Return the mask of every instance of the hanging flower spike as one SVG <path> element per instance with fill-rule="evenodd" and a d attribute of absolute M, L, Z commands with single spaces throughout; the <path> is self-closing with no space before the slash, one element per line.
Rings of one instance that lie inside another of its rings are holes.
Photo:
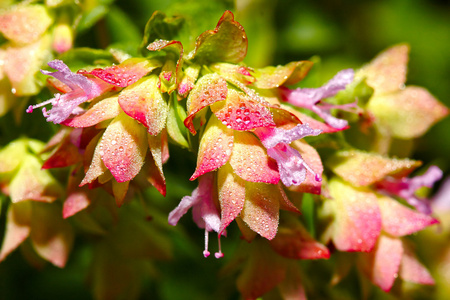
<path fill-rule="evenodd" d="M 436 166 L 431 166 L 424 174 L 410 178 L 405 177 L 398 179 L 389 177 L 380 182 L 378 182 L 376 186 L 380 191 L 403 198 L 411 205 L 415 207 L 420 212 L 428 215 L 432 213 L 430 204 L 426 199 L 417 197 L 415 193 L 419 188 L 424 187 L 431 188 L 435 182 L 441 179 L 444 173 Z"/>
<path fill-rule="evenodd" d="M 354 75 L 353 69 L 346 69 L 337 73 L 333 78 L 320 88 L 298 88 L 294 90 L 291 90 L 285 87 L 281 87 L 280 89 L 283 100 L 295 106 L 308 109 L 312 111 L 322 118 L 328 124 L 334 128 L 342 130 L 348 126 L 348 122 L 343 119 L 339 119 L 333 116 L 329 113 L 330 109 L 340 109 L 347 110 L 356 107 L 356 102 L 348 104 L 341 105 L 323 104 L 319 106 L 320 101 L 325 98 L 332 97 L 340 91 L 345 89 L 345 87 L 353 81 Z"/>
<path fill-rule="evenodd" d="M 47 112 L 45 106 L 42 110 L 48 122 L 52 122 L 58 124 L 66 120 L 71 114 L 80 112 L 79 105 L 100 95 L 112 86 L 98 79 L 91 79 L 79 74 L 71 72 L 67 65 L 60 60 L 53 60 L 48 63 L 49 66 L 59 71 L 52 72 L 41 70 L 42 74 L 52 76 L 60 81 L 70 87 L 71 91 L 62 95 L 56 93 L 55 97 L 42 103 L 35 105 L 30 105 L 26 111 L 27 113 L 31 113 L 36 108 L 44 106 L 48 104 L 52 104 L 52 109 Z"/>
<path fill-rule="evenodd" d="M 169 224 L 175 226 L 183 215 L 186 214 L 189 209 L 192 208 L 193 219 L 199 228 L 205 228 L 205 249 L 203 252 L 204 257 L 208 257 L 210 253 L 208 250 L 208 233 L 211 231 L 219 232 L 220 224 L 221 222 L 219 213 L 213 201 L 212 194 L 213 193 L 214 177 L 213 173 L 209 173 L 199 177 L 199 186 L 193 191 L 192 196 L 184 196 L 177 207 L 169 214 Z M 224 257 L 221 251 L 220 242 L 220 235 L 219 237 L 219 252 L 215 253 L 215 257 L 218 258 Z"/>
<path fill-rule="evenodd" d="M 313 129 L 307 124 L 300 124 L 288 130 L 280 128 L 257 128 L 254 133 L 259 137 L 262 143 L 267 150 L 267 154 L 277 162 L 281 180 L 285 186 L 299 185 L 306 179 L 306 171 L 313 173 L 317 181 L 321 181 L 321 177 L 320 174 L 316 174 L 305 162 L 298 151 L 289 146 L 290 142 L 309 136 L 318 136 L 323 131 Z"/>

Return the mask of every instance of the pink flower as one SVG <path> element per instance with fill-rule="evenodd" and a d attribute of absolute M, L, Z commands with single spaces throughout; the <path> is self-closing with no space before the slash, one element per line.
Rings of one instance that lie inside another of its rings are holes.
<path fill-rule="evenodd" d="M 272 158 L 276 160 L 281 180 L 285 186 L 299 185 L 306 179 L 306 170 L 314 174 L 316 181 L 321 181 L 320 174 L 316 174 L 308 165 L 297 150 L 289 146 L 290 143 L 296 140 L 301 139 L 307 136 L 318 136 L 323 131 L 313 129 L 307 124 L 302 124 L 296 126 L 291 129 L 287 130 L 280 128 L 259 128 L 255 130 L 255 134 L 259 137 L 262 143 L 267 150 L 267 154 Z"/>
<path fill-rule="evenodd" d="M 435 182 L 441 179 L 444 173 L 436 166 L 431 166 L 424 174 L 410 178 L 405 177 L 397 179 L 392 177 L 388 177 L 382 181 L 377 183 L 377 187 L 380 191 L 388 194 L 397 196 L 406 200 L 409 204 L 413 206 L 420 212 L 426 214 L 431 214 L 431 209 L 430 204 L 427 199 L 418 197 L 414 194 L 419 188 L 424 187 L 431 188 Z"/>
<path fill-rule="evenodd" d="M 55 94 L 55 97 L 42 103 L 35 105 L 30 105 L 26 111 L 29 113 L 33 112 L 33 109 L 44 106 L 48 104 L 52 104 L 52 109 L 47 112 L 45 106 L 43 109 L 43 113 L 48 122 L 52 122 L 56 124 L 62 123 L 64 121 L 72 114 L 76 114 L 83 111 L 79 106 L 79 105 L 96 97 L 99 96 L 112 86 L 101 80 L 96 78 L 88 78 L 80 74 L 73 73 L 61 60 L 53 60 L 48 63 L 49 66 L 59 71 L 53 72 L 42 70 L 40 71 L 45 75 L 50 75 L 57 79 L 69 87 L 71 91 L 63 95 Z"/>
<path fill-rule="evenodd" d="M 219 213 L 213 201 L 213 194 L 214 174 L 209 173 L 199 177 L 199 186 L 193 191 L 192 196 L 187 196 L 183 197 L 179 204 L 169 215 L 169 224 L 175 226 L 183 215 L 186 214 L 189 209 L 192 208 L 193 219 L 199 228 L 205 228 L 205 249 L 203 253 L 206 258 L 211 254 L 208 250 L 208 233 L 211 231 L 219 232 L 221 222 Z M 220 235 L 219 237 L 219 252 L 215 253 L 215 257 L 218 258 L 224 257 L 221 251 L 220 242 Z"/>
<path fill-rule="evenodd" d="M 282 97 L 289 103 L 298 107 L 309 109 L 325 120 L 326 123 L 337 129 L 344 129 L 348 126 L 348 122 L 343 119 L 339 119 L 333 116 L 329 113 L 330 109 L 343 109 L 345 110 L 356 107 L 356 102 L 342 105 L 322 104 L 318 105 L 322 99 L 334 96 L 338 92 L 344 89 L 347 85 L 353 81 L 354 75 L 353 69 L 346 69 L 337 73 L 333 78 L 320 88 L 298 88 L 293 90 L 283 87 L 280 89 Z"/>

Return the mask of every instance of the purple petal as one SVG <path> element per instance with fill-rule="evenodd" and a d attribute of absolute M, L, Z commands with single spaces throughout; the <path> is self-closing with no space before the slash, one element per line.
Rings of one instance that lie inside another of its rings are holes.
<path fill-rule="evenodd" d="M 283 143 L 281 143 L 267 150 L 267 154 L 272 158 L 276 160 L 277 162 L 281 180 L 285 186 L 298 185 L 304 181 L 306 177 L 306 164 L 303 160 L 299 152 L 291 147 Z"/>
<path fill-rule="evenodd" d="M 214 178 L 213 173 L 207 173 L 199 178 L 199 192 L 201 200 L 200 200 L 199 204 L 194 207 L 193 212 L 194 220 L 200 228 L 204 228 L 208 231 L 213 231 L 219 232 L 220 224 L 220 216 L 218 211 L 214 203 L 212 195 L 213 195 L 213 190 Z"/>
<path fill-rule="evenodd" d="M 56 124 L 62 123 L 64 121 L 72 114 L 78 113 L 83 110 L 77 106 L 100 95 L 110 87 L 110 85 L 98 79 L 89 79 L 83 75 L 74 73 L 60 60 L 54 60 L 48 63 L 48 65 L 59 71 L 53 72 L 41 70 L 42 74 L 52 76 L 68 86 L 73 90 L 63 95 L 55 94 L 55 97 L 42 103 L 30 107 L 25 111 L 30 114 L 34 109 L 51 103 L 53 108 L 48 111 L 43 108 L 43 113 L 48 122 L 52 122 Z"/>
<path fill-rule="evenodd" d="M 169 215 L 169 224 L 175 226 L 183 215 L 192 207 L 193 209 L 192 213 L 194 221 L 199 228 L 204 228 L 208 231 L 219 231 L 220 223 L 220 217 L 217 209 L 214 203 L 212 196 L 214 180 L 214 173 L 209 173 L 199 177 L 199 186 L 193 191 L 192 196 L 187 196 L 183 197 L 179 204 Z"/>
<path fill-rule="evenodd" d="M 314 106 L 310 109 L 314 112 L 320 117 L 329 125 L 334 128 L 340 130 L 346 128 L 348 125 L 348 121 L 344 119 L 340 119 L 333 116 L 329 113 L 327 112 L 329 111 L 318 106 Z"/>
<path fill-rule="evenodd" d="M 409 204 L 413 206 L 420 212 L 426 214 L 431 214 L 431 210 L 430 203 L 427 199 L 420 198 L 415 195 L 415 193 L 419 188 L 423 187 L 427 187 L 431 188 L 435 182 L 442 178 L 443 172 L 436 166 L 431 166 L 424 174 L 417 176 L 413 178 L 400 178 L 402 179 L 387 178 L 377 184 L 378 189 L 389 194 L 397 196 L 406 200 Z"/>
<path fill-rule="evenodd" d="M 268 149 L 275 147 L 278 143 L 284 143 L 288 144 L 296 140 L 301 139 L 307 136 L 317 136 L 323 131 L 318 129 L 313 129 L 307 124 L 301 124 L 291 129 L 287 130 L 280 128 L 259 128 L 255 130 L 255 134 L 259 137 L 264 146 Z"/>
<path fill-rule="evenodd" d="M 82 75 L 71 72 L 67 65 L 63 61 L 59 60 L 54 60 L 47 63 L 50 67 L 59 71 L 53 72 L 48 71 L 44 70 L 40 70 L 42 74 L 52 76 L 68 86 L 73 90 L 82 89 L 86 94 L 90 94 L 93 87 L 92 82 Z"/>
<path fill-rule="evenodd" d="M 281 90 L 281 91 L 287 102 L 299 107 L 310 109 L 319 101 L 322 99 L 334 96 L 338 91 L 345 89 L 346 85 L 352 82 L 354 77 L 354 73 L 353 69 L 346 69 L 337 73 L 333 78 L 320 88 L 298 88 L 294 90 L 289 90 L 285 88 Z"/>
<path fill-rule="evenodd" d="M 177 207 L 173 210 L 170 213 L 168 219 L 169 224 L 175 226 L 183 215 L 187 213 L 187 211 L 197 203 L 200 199 L 198 196 L 199 192 L 198 191 L 199 188 L 197 188 L 193 191 L 192 196 L 184 196 Z"/>

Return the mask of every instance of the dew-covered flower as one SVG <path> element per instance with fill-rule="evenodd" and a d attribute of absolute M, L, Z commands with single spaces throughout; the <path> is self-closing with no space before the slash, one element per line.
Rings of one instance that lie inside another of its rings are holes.
<path fill-rule="evenodd" d="M 199 228 L 205 228 L 205 249 L 202 254 L 207 257 L 211 254 L 208 250 L 208 233 L 212 231 L 219 233 L 220 223 L 220 216 L 213 200 L 214 185 L 215 177 L 213 173 L 209 173 L 199 177 L 199 186 L 193 191 L 191 196 L 184 196 L 177 207 L 169 213 L 169 224 L 175 226 L 183 215 L 191 208 L 194 221 Z M 220 248 L 220 233 L 219 235 L 219 250 L 215 255 L 216 258 L 220 258 L 224 256 Z"/>
<path fill-rule="evenodd" d="M 301 139 L 307 136 L 317 136 L 323 131 L 310 128 L 308 124 L 300 124 L 288 130 L 280 128 L 259 128 L 255 130 L 255 134 L 259 137 L 262 143 L 265 147 L 269 156 L 277 161 L 278 169 L 281 180 L 285 186 L 298 185 L 302 183 L 306 178 L 306 172 L 308 171 L 312 173 L 317 181 L 321 180 L 320 174 L 316 173 L 302 158 L 299 152 L 288 145 L 293 141 Z"/>
<path fill-rule="evenodd" d="M 311 110 L 324 120 L 329 125 L 334 128 L 342 130 L 348 126 L 348 122 L 346 120 L 337 118 L 330 114 L 330 109 L 340 109 L 347 110 L 356 107 L 356 103 L 353 103 L 341 105 L 334 105 L 321 102 L 321 100 L 334 96 L 340 91 L 345 89 L 347 85 L 353 81 L 354 75 L 353 69 L 346 69 L 337 73 L 333 78 L 320 88 L 299 88 L 292 90 L 285 87 L 281 87 L 280 90 L 283 100 L 295 106 Z"/>
<path fill-rule="evenodd" d="M 442 177 L 443 173 L 437 166 L 432 166 L 423 174 L 410 178 L 406 177 L 398 178 L 388 177 L 376 183 L 378 190 L 389 195 L 396 196 L 406 200 L 410 205 L 414 207 L 420 212 L 426 214 L 432 214 L 431 205 L 427 199 L 416 196 L 416 191 L 421 188 L 424 187 L 432 188 L 435 182 L 439 181 Z"/>
<path fill-rule="evenodd" d="M 67 65 L 60 60 L 54 60 L 48 63 L 49 66 L 59 71 L 51 72 L 42 70 L 42 74 L 52 76 L 70 88 L 70 91 L 62 95 L 57 93 L 55 97 L 37 105 L 30 105 L 27 110 L 27 113 L 31 113 L 36 108 L 51 104 L 52 107 L 48 112 L 45 107 L 42 110 L 48 122 L 52 122 L 58 124 L 63 122 L 70 117 L 71 114 L 78 114 L 84 111 L 79 106 L 79 105 L 101 95 L 113 87 L 102 80 L 95 78 L 88 78 L 82 75 L 71 72 Z"/>

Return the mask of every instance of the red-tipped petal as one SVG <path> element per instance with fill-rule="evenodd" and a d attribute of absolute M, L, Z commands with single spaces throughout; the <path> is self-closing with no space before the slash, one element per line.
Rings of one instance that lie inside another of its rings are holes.
<path fill-rule="evenodd" d="M 275 184 L 279 182 L 280 178 L 276 162 L 268 156 L 265 149 L 257 138 L 249 132 L 234 132 L 234 148 L 230 159 L 230 163 L 235 173 L 245 180 L 253 182 L 262 182 Z"/>
<path fill-rule="evenodd" d="M 363 188 L 356 188 L 336 178 L 329 182 L 329 189 L 332 199 L 328 200 L 335 210 L 335 221 L 334 226 L 333 241 L 337 249 L 343 251 L 355 251 L 368 252 L 373 249 L 380 233 L 381 229 L 381 216 L 376 196 L 369 189 Z"/>
<path fill-rule="evenodd" d="M 157 86 L 158 84 L 158 78 L 156 75 L 152 75 L 141 80 L 123 90 L 119 96 L 119 105 L 127 115 L 141 123 L 148 128 L 148 132 L 152 135 L 157 135 L 166 125 L 166 121 L 168 113 L 168 107 L 160 91 Z"/>
<path fill-rule="evenodd" d="M 237 91 L 230 89 L 225 102 L 214 103 L 211 107 L 211 109 L 218 118 L 225 125 L 229 128 L 236 130 L 248 131 L 249 130 L 260 127 L 264 127 L 275 126 L 271 112 L 267 107 L 255 101 L 245 94 Z"/>
<path fill-rule="evenodd" d="M 196 131 L 194 127 L 193 120 L 196 114 L 202 109 L 207 106 L 219 101 L 226 100 L 228 91 L 226 80 L 214 73 L 212 73 L 201 77 L 197 82 L 195 86 L 189 94 L 187 101 L 187 111 L 188 115 L 184 122 L 185 126 L 189 129 L 192 134 L 196 134 Z"/>
<path fill-rule="evenodd" d="M 280 197 L 282 197 L 276 185 L 261 183 L 246 182 L 245 187 L 246 190 L 244 207 L 241 212 L 241 217 L 246 224 L 254 231 L 266 238 L 270 240 L 274 238 L 277 233 L 279 218 Z"/>
<path fill-rule="evenodd" d="M 400 271 L 400 277 L 404 280 L 410 282 L 426 285 L 434 285 L 435 283 L 434 279 L 430 274 L 426 267 L 421 264 L 418 260 L 414 253 L 407 244 L 405 241 L 403 244 L 404 250 L 401 262 Z"/>
<path fill-rule="evenodd" d="M 288 258 L 295 259 L 328 259 L 330 256 L 329 249 L 322 244 L 313 239 L 301 223 L 297 219 L 293 219 L 288 223 L 284 225 L 288 226 L 280 226 L 278 234 L 270 243 L 273 249 L 281 255 Z"/>
<path fill-rule="evenodd" d="M 117 96 L 104 99 L 95 104 L 84 113 L 67 120 L 62 123 L 67 126 L 80 128 L 89 127 L 97 124 L 103 121 L 114 118 L 120 113 L 120 109 Z"/>
<path fill-rule="evenodd" d="M 327 162 L 332 171 L 345 180 L 356 186 L 367 186 L 383 179 L 387 176 L 402 177 L 407 175 L 417 167 L 421 165 L 421 162 L 408 159 L 393 159 L 374 153 L 360 151 L 354 150 L 349 151 L 339 151 Z M 364 165 L 364 169 L 360 167 Z"/>
<path fill-rule="evenodd" d="M 256 81 L 254 84 L 257 88 L 264 89 L 270 89 L 278 87 L 284 84 L 287 85 L 291 85 L 296 83 L 304 78 L 307 74 L 313 65 L 312 61 L 298 61 L 296 62 L 291 62 L 284 66 L 280 65 L 275 67 L 271 66 L 260 69 L 256 69 L 255 72 Z"/>
<path fill-rule="evenodd" d="M 219 199 L 221 211 L 221 223 L 219 231 L 219 236 L 223 232 L 228 225 L 239 215 L 244 205 L 245 197 L 245 181 L 238 176 L 234 174 L 233 170 L 230 164 L 226 164 L 218 170 L 217 180 Z"/>
<path fill-rule="evenodd" d="M 361 254 L 360 261 L 360 266 L 362 270 L 369 278 L 372 282 L 386 292 L 390 291 L 393 285 L 395 280 L 398 276 L 399 269 L 403 254 L 403 248 L 401 240 L 397 238 L 386 236 L 388 235 L 381 235 L 375 248 L 372 252 Z"/>
<path fill-rule="evenodd" d="M 100 154 L 103 162 L 118 182 L 124 182 L 133 179 L 139 172 L 144 162 L 148 146 L 146 133 L 143 127 L 139 125 L 136 121 L 122 113 L 111 122 L 106 130 L 100 143 Z"/>
<path fill-rule="evenodd" d="M 63 205 L 63 210 L 62 214 L 64 219 L 65 219 L 72 216 L 77 213 L 83 210 L 90 205 L 91 202 L 89 196 L 87 195 L 88 191 L 88 189 L 84 187 L 79 190 L 77 190 L 71 193 L 70 194 L 66 199 Z"/>
<path fill-rule="evenodd" d="M 398 237 L 411 234 L 421 230 L 433 224 L 439 223 L 438 220 L 428 215 L 420 213 L 403 205 L 391 198 L 382 196 L 378 200 L 379 207 L 381 212 L 382 222 L 382 228 L 385 232 Z"/>
<path fill-rule="evenodd" d="M 156 61 L 151 61 L 147 59 L 143 58 L 130 58 L 118 65 L 104 68 L 98 68 L 93 70 L 89 72 L 82 72 L 85 73 L 90 74 L 95 76 L 110 84 L 120 87 L 126 87 L 134 83 L 157 67 L 162 65 Z"/>
<path fill-rule="evenodd" d="M 229 159 L 233 150 L 234 140 L 233 130 L 226 127 L 213 115 L 208 123 L 201 139 L 198 154 L 196 171 L 189 180 L 193 180 L 206 173 L 214 170 L 224 165 Z"/>

